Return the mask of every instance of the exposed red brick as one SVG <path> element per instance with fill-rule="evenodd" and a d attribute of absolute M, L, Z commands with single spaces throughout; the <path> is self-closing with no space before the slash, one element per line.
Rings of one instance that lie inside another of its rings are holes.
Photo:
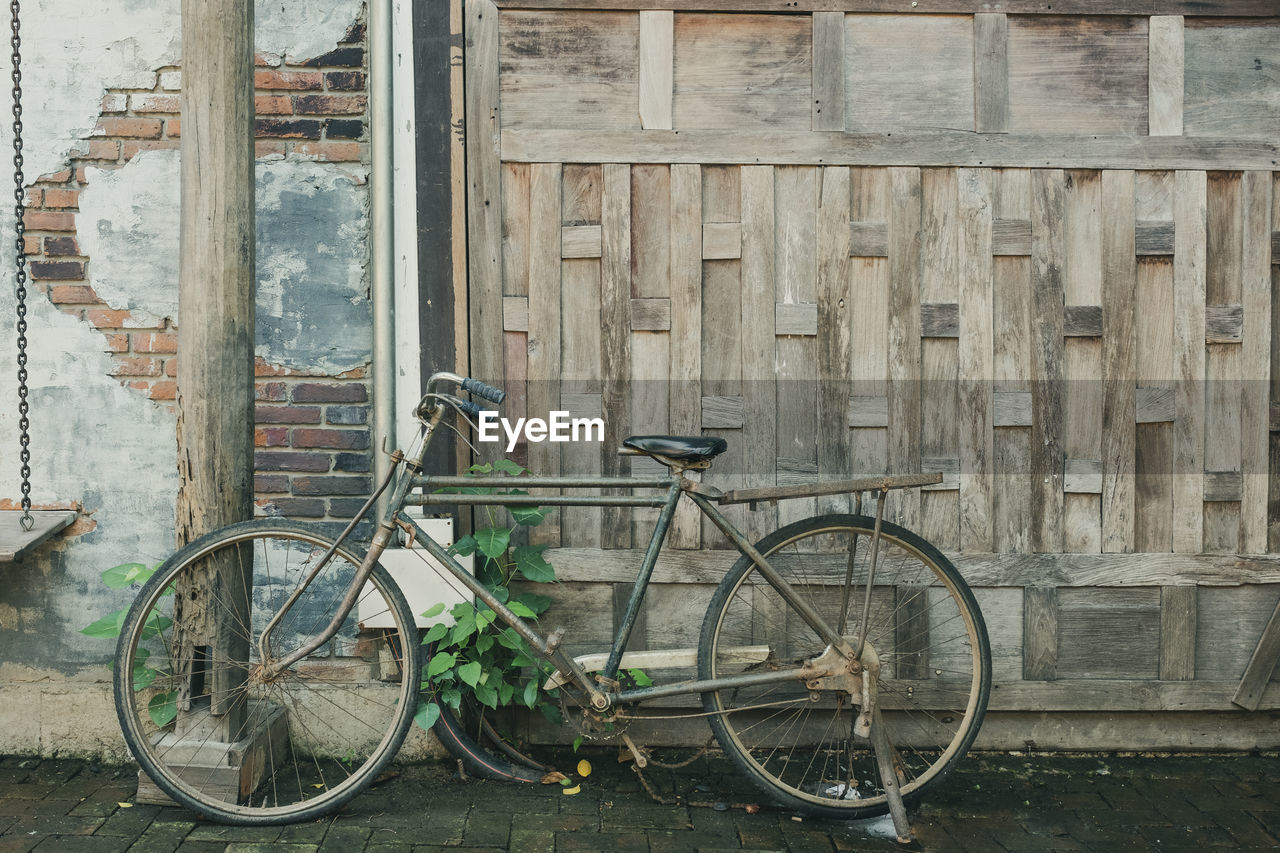
<path fill-rule="evenodd" d="M 367 477 L 353 476 L 322 476 L 320 477 L 295 477 L 292 482 L 293 494 L 301 496 L 356 495 L 367 495 L 371 488 L 371 480 Z"/>
<path fill-rule="evenodd" d="M 273 447 L 288 446 L 289 430 L 287 427 L 262 427 L 255 429 L 255 446 L 262 447 Z"/>
<path fill-rule="evenodd" d="M 30 265 L 32 279 L 40 280 L 75 281 L 84 279 L 84 263 L 79 261 L 33 261 Z"/>
<path fill-rule="evenodd" d="M 350 450 L 365 449 L 369 446 L 369 434 L 363 430 L 315 429 L 298 428 L 293 431 L 292 440 L 292 446 L 296 448 L 326 448 Z"/>
<path fill-rule="evenodd" d="M 259 401 L 282 401 L 286 399 L 287 391 L 287 387 L 285 383 L 281 382 L 268 382 L 266 383 L 258 383 L 255 389 L 255 399 Z"/>
<path fill-rule="evenodd" d="M 289 479 L 287 475 L 275 474 L 255 474 L 254 481 L 254 491 L 259 494 L 280 493 L 287 493 L 289 489 Z"/>
<path fill-rule="evenodd" d="M 255 54 L 255 65 L 261 67 L 277 67 L 282 63 L 282 58 L 279 54 L 259 52 Z"/>
<path fill-rule="evenodd" d="M 366 86 L 366 75 L 361 71 L 331 71 L 324 74 L 326 89 L 337 91 L 363 91 Z"/>
<path fill-rule="evenodd" d="M 54 183 L 64 183 L 70 180 L 72 176 L 72 173 L 70 169 L 65 169 L 45 177 L 47 180 Z"/>
<path fill-rule="evenodd" d="M 92 139 L 87 142 L 87 147 L 81 147 L 80 159 L 114 161 L 120 158 L 120 145 L 118 141 L 101 139 Z"/>
<path fill-rule="evenodd" d="M 130 312 L 126 310 L 104 309 L 89 309 L 87 319 L 95 328 L 122 328 L 131 318 Z"/>
<path fill-rule="evenodd" d="M 322 88 L 323 78 L 322 73 L 318 71 L 286 71 L 257 69 L 255 73 L 255 88 L 261 90 L 287 90 L 291 91 L 306 90 L 318 90 Z"/>
<path fill-rule="evenodd" d="M 78 256 L 80 253 L 76 238 L 64 236 L 65 237 L 45 237 L 43 243 L 44 249 L 44 254 L 48 256 Z"/>
<path fill-rule="evenodd" d="M 23 251 L 24 255 L 36 255 L 40 254 L 40 238 L 38 235 L 24 234 L 23 238 L 24 242 L 23 247 Z"/>
<path fill-rule="evenodd" d="M 178 362 L 176 358 L 172 358 L 165 362 L 165 375 L 171 377 L 177 377 L 177 370 Z"/>
<path fill-rule="evenodd" d="M 364 136 L 364 122 L 360 119 L 343 119 L 333 118 L 326 122 L 325 137 L 330 140 L 339 139 L 358 140 Z"/>
<path fill-rule="evenodd" d="M 342 403 L 363 402 L 368 399 L 368 392 L 364 384 L 358 383 L 302 383 L 294 386 L 291 397 L 292 401 L 296 403 L 305 402 L 338 402 Z"/>
<path fill-rule="evenodd" d="M 160 359 L 136 356 L 115 359 L 111 374 L 118 376 L 141 376 L 154 377 L 162 375 L 162 363 Z"/>
<path fill-rule="evenodd" d="M 255 143 L 255 156 L 259 158 L 276 155 L 283 157 L 287 154 L 287 145 L 282 142 L 274 140 L 257 140 Z"/>
<path fill-rule="evenodd" d="M 363 95 L 302 95 L 294 97 L 294 111 L 300 115 L 356 115 L 363 114 L 367 107 L 367 97 Z"/>
<path fill-rule="evenodd" d="M 178 146 L 177 140 L 145 141 L 140 142 L 127 140 L 122 143 L 122 154 L 124 159 L 131 159 L 141 151 L 154 150 L 176 150 Z"/>
<path fill-rule="evenodd" d="M 157 139 L 161 136 L 162 128 L 162 121 L 157 118 L 123 118 L 101 117 L 95 129 L 94 135 Z"/>
<path fill-rule="evenodd" d="M 341 44 L 350 44 L 362 42 L 365 37 L 367 27 L 365 21 L 361 20 L 356 20 L 350 25 L 342 38 L 339 42 Z"/>
<path fill-rule="evenodd" d="M 321 419 L 321 411 L 319 407 L 311 406 L 256 406 L 255 411 L 255 422 L 261 423 L 302 424 L 319 424 Z"/>
<path fill-rule="evenodd" d="M 107 347 L 107 351 L 115 353 L 120 353 L 127 352 L 129 348 L 129 337 L 127 333 L 108 333 L 103 335 Z"/>
<path fill-rule="evenodd" d="M 44 206 L 54 208 L 73 208 L 78 206 L 78 190 L 74 189 L 55 189 L 51 188 L 44 191 Z"/>
<path fill-rule="evenodd" d="M 180 118 L 170 118 L 165 120 L 165 133 L 168 138 L 180 138 L 181 123 Z"/>
<path fill-rule="evenodd" d="M 158 400 L 176 400 L 176 382 L 168 380 L 162 380 L 152 383 L 149 396 L 153 399 Z"/>
<path fill-rule="evenodd" d="M 93 289 L 87 285 L 57 285 L 51 288 L 50 300 L 56 304 L 92 304 L 100 301 Z"/>
<path fill-rule="evenodd" d="M 325 514 L 324 500 L 316 498 L 292 498 L 280 497 L 265 501 L 258 502 L 265 509 L 269 507 L 274 514 L 289 518 L 323 518 Z"/>
<path fill-rule="evenodd" d="M 283 451 L 257 451 L 255 455 L 255 469 L 259 471 L 296 471 L 321 473 L 329 471 L 330 460 L 328 454 L 318 453 Z"/>
<path fill-rule="evenodd" d="M 364 62 L 364 47 L 352 47 L 340 47 L 314 58 L 307 60 L 301 64 L 310 67 L 361 67 Z"/>
<path fill-rule="evenodd" d="M 312 119 L 287 119 L 265 118 L 256 120 L 256 137 L 264 137 L 294 139 L 319 139 L 323 126 L 320 121 Z"/>
<path fill-rule="evenodd" d="M 126 95 L 118 93 L 110 93 L 103 96 L 101 103 L 101 112 L 106 113 L 121 113 L 127 111 L 128 99 Z"/>
<path fill-rule="evenodd" d="M 360 161 L 360 144 L 356 142 L 306 142 L 297 144 L 295 149 L 298 154 L 320 160 L 335 162 Z"/>
<path fill-rule="evenodd" d="M 24 214 L 23 221 L 27 230 L 38 231 L 63 231 L 70 232 L 75 231 L 75 214 L 67 212 L 59 212 L 27 209 Z"/>
<path fill-rule="evenodd" d="M 255 114 L 260 115 L 284 115 L 291 114 L 293 110 L 291 98 L 286 95 L 256 95 L 255 100 Z"/>
<path fill-rule="evenodd" d="M 43 206 L 43 189 L 36 187 L 28 189 L 25 194 L 24 206 L 28 207 L 39 207 Z"/>
<path fill-rule="evenodd" d="M 177 352 L 178 339 L 176 333 L 134 333 L 132 340 L 134 351 L 140 353 L 152 353 L 171 354 Z"/>
<path fill-rule="evenodd" d="M 130 96 L 131 109 L 136 113 L 180 113 L 180 95 L 135 94 Z"/>

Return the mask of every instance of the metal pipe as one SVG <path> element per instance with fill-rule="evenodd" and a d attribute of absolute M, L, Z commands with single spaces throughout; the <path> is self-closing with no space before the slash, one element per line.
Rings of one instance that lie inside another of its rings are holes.
<path fill-rule="evenodd" d="M 392 103 L 393 84 L 392 23 L 392 0 L 369 0 L 370 137 L 371 143 L 370 204 L 371 252 L 370 267 L 373 326 L 372 430 L 374 479 L 380 481 L 390 466 L 389 461 L 379 450 L 384 440 L 389 447 L 395 447 L 394 282 L 394 235 L 393 151 L 394 147 Z M 386 516 L 386 503 L 379 503 L 378 517 Z"/>
<path fill-rule="evenodd" d="M 667 489 L 679 481 L 673 478 L 581 477 L 563 477 L 541 476 L 512 478 L 507 477 L 431 476 L 413 476 L 412 483 L 413 488 L 469 487 L 523 488 L 530 487 L 569 488 L 630 488 Z"/>
<path fill-rule="evenodd" d="M 477 495 L 448 493 L 408 494 L 403 503 L 407 506 L 446 505 L 521 506 L 649 507 L 660 508 L 666 505 L 666 496 L 568 495 L 513 495 L 491 494 Z"/>
<path fill-rule="evenodd" d="M 742 674 L 714 679 L 689 681 L 634 690 L 622 691 L 616 698 L 619 703 L 639 702 L 663 697 L 696 693 L 789 681 L 801 684 L 805 678 L 813 675 L 812 671 L 802 666 L 786 669 Z M 802 695 L 796 697 L 799 702 L 806 698 Z"/>

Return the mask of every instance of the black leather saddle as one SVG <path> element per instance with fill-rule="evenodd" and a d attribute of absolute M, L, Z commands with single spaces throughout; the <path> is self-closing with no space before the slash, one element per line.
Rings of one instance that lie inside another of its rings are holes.
<path fill-rule="evenodd" d="M 724 439 L 717 437 L 687 436 L 631 436 L 624 439 L 622 443 L 624 447 L 655 457 L 693 463 L 707 462 L 727 450 L 727 443 Z"/>

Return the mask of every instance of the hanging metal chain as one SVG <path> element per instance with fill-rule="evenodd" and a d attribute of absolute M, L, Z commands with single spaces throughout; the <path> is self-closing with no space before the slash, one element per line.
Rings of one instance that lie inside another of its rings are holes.
<path fill-rule="evenodd" d="M 22 527 L 29 532 L 35 524 L 31 514 L 30 451 L 26 322 L 27 275 L 25 265 L 25 194 L 23 166 L 23 139 L 21 71 L 20 0 L 11 0 L 12 97 L 14 166 L 16 301 L 18 405 L 20 442 Z"/>

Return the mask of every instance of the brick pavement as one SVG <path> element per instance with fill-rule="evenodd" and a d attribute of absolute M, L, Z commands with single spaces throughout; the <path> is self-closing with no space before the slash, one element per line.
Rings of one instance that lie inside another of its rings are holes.
<path fill-rule="evenodd" d="M 655 803 L 608 751 L 590 753 L 596 769 L 577 796 L 565 796 L 554 786 L 522 786 L 482 781 L 460 782 L 445 763 L 401 768 L 399 776 L 361 795 L 334 819 L 280 828 L 236 828 L 207 823 L 183 809 L 133 805 L 132 770 L 77 761 L 0 758 L 0 853 L 35 851 L 234 853 L 331 853 L 414 851 L 553 853 L 608 851 L 615 853 L 717 853 L 724 851 L 787 851 L 791 853 L 898 850 L 886 820 L 845 823 L 796 818 L 791 813 L 766 806 L 757 811 Z M 936 795 L 912 814 L 920 849 L 932 851 L 1181 851 L 1280 849 L 1280 756 L 1075 757 L 1001 754 L 970 758 Z M 741 805 L 755 800 L 754 791 L 735 778 L 722 758 L 703 758 L 681 771 L 650 770 L 646 776 L 662 795 Z"/>

